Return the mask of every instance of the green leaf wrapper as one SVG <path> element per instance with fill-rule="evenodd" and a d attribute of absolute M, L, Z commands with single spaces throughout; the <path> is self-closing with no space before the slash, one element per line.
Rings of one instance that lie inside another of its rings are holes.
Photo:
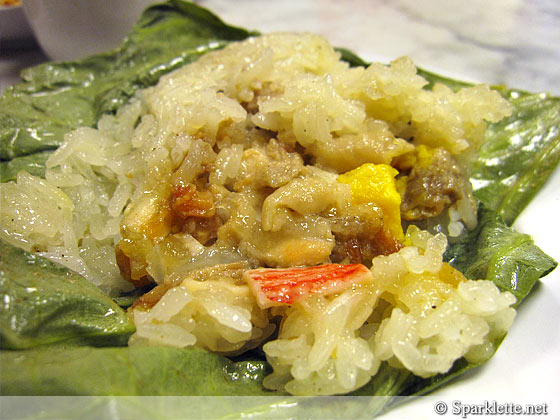
<path fill-rule="evenodd" d="M 121 346 L 126 344 L 129 337 L 135 329 L 124 312 L 115 302 L 84 278 L 41 257 L 23 251 L 0 241 L 0 293 L 2 297 L 2 312 L 0 312 L 0 334 L 2 349 L 24 349 L 63 341 L 101 346 L 106 345 Z M 2 364 L 3 373 L 7 365 Z"/>
<path fill-rule="evenodd" d="M 7 161 L 0 161 L 0 182 L 4 182 L 15 181 L 19 172 L 21 171 L 25 171 L 35 176 L 44 177 L 45 171 L 45 164 L 52 151 L 43 151 L 28 155 L 17 157 Z"/>
<path fill-rule="evenodd" d="M 106 347 L 102 348 L 82 347 L 64 347 L 50 346 L 30 351 L 10 351 L 0 353 L 2 391 L 3 395 L 112 395 L 116 396 L 133 395 L 269 395 L 273 393 L 262 388 L 262 380 L 266 374 L 270 373 L 268 365 L 262 362 L 233 362 L 223 357 L 195 347 L 184 349 L 165 347 Z"/>
<path fill-rule="evenodd" d="M 543 185 L 560 161 L 560 99 L 544 94 L 533 94 L 515 90 L 500 89 L 501 94 L 513 104 L 514 111 L 512 116 L 490 126 L 486 134 L 486 142 L 479 152 L 479 157 L 473 166 L 471 177 L 474 188 L 475 196 L 489 207 L 497 211 L 507 224 L 511 225 Z"/>
<path fill-rule="evenodd" d="M 103 113 L 112 112 L 125 103 L 137 90 L 155 84 L 161 75 L 190 62 L 209 51 L 222 48 L 227 42 L 244 39 L 250 35 L 248 31 L 227 25 L 210 12 L 193 4 L 180 1 L 170 1 L 166 4 L 154 6 L 145 12 L 130 34 L 119 47 L 112 51 L 77 61 L 67 62 L 47 63 L 25 70 L 22 74 L 23 83 L 7 89 L 0 101 L 0 160 L 6 160 L 46 150 L 52 150 L 62 143 L 64 134 L 70 130 L 82 126 L 94 126 Z"/>
<path fill-rule="evenodd" d="M 448 247 L 443 258 L 464 274 L 467 278 L 492 280 L 500 289 L 513 293 L 517 299 L 516 306 L 527 296 L 538 279 L 546 275 L 556 267 L 557 263 L 535 245 L 531 237 L 526 234 L 522 234 L 507 226 L 495 212 L 482 208 L 479 212 L 479 223 L 476 229 L 469 233 L 463 240 Z"/>

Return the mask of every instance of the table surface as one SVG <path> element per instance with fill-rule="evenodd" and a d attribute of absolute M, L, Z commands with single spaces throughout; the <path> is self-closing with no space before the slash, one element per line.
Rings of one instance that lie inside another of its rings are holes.
<path fill-rule="evenodd" d="M 431 71 L 469 81 L 502 84 L 531 91 L 544 91 L 560 96 L 560 3 L 556 0 L 429 0 L 425 1 L 407 0 L 384 1 L 380 0 L 286 0 L 275 2 L 247 0 L 204 0 L 199 3 L 215 12 L 228 23 L 263 32 L 284 31 L 306 31 L 325 35 L 334 45 L 348 47 L 365 59 L 387 61 L 403 55 L 409 55 L 417 65 Z M 433 407 L 434 401 L 473 403 L 495 400 L 499 403 L 548 403 L 549 418 L 560 418 L 560 404 L 555 401 L 560 387 L 560 339 L 558 323 L 560 296 L 560 276 L 557 270 L 547 277 L 521 308 L 509 335 L 494 358 L 484 366 L 428 397 L 420 398 L 383 416 L 384 419 L 401 418 L 435 418 Z M 516 222 L 517 229 L 533 234 L 536 242 L 555 259 L 560 260 L 560 251 L 555 242 L 560 230 L 545 222 L 554 218 L 560 208 L 560 175 L 558 169 L 542 191 Z M 15 45 L 15 49 L 0 50 L 0 91 L 17 82 L 21 69 L 49 59 L 36 47 L 22 49 Z"/>

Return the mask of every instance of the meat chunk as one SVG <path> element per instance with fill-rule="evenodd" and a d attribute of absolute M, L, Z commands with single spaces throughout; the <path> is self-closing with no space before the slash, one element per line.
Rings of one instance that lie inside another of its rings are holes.
<path fill-rule="evenodd" d="M 222 277 L 226 277 L 240 281 L 243 274 L 250 266 L 246 261 L 240 261 L 235 263 L 221 264 L 192 271 L 187 274 L 193 279 L 199 281 L 207 281 L 218 280 Z M 158 303 L 165 293 L 172 288 L 179 286 L 184 279 L 185 273 L 169 276 L 166 282 L 159 284 L 136 300 L 130 308 L 129 312 L 138 307 L 148 310 Z"/>
<path fill-rule="evenodd" d="M 412 151 L 414 147 L 404 139 L 396 137 L 391 132 L 387 123 L 379 120 L 368 120 L 365 125 L 365 129 L 364 133 L 356 134 L 347 134 L 339 138 L 334 137 L 328 141 L 322 142 L 318 142 L 309 148 L 309 152 L 316 157 L 316 162 L 324 167 L 332 168 L 339 172 L 347 172 L 365 163 L 386 164 L 390 164 L 393 159 L 404 154 Z"/>
<path fill-rule="evenodd" d="M 402 243 L 384 227 L 383 211 L 373 203 L 364 203 L 358 205 L 354 205 L 342 212 L 333 212 L 329 220 L 335 239 L 335 245 L 330 256 L 330 260 L 335 263 L 347 264 L 352 263 L 360 263 L 370 266 L 373 258 L 379 255 L 387 255 L 402 249 Z"/>
<path fill-rule="evenodd" d="M 401 185 L 406 185 L 402 192 L 403 198 L 401 205 L 402 217 L 406 220 L 421 220 L 437 216 L 447 207 L 462 199 L 472 199 L 470 187 L 467 177 L 451 154 L 443 148 L 429 149 L 424 146 L 418 146 L 415 161 L 408 175 L 401 179 Z"/>
<path fill-rule="evenodd" d="M 209 218 L 215 215 L 215 209 L 212 194 L 207 191 L 199 191 L 194 184 L 180 182 L 174 186 L 170 200 L 171 208 L 177 216 L 183 219 L 190 217 L 194 217 Z"/>
<path fill-rule="evenodd" d="M 116 261 L 119 268 L 121 274 L 123 278 L 131 283 L 136 287 L 142 287 L 152 283 L 151 279 L 146 275 L 137 276 L 133 276 L 131 261 L 129 257 L 124 253 L 119 244 L 117 244 L 115 248 Z"/>
<path fill-rule="evenodd" d="M 277 141 L 273 139 L 264 146 L 250 148 L 244 152 L 238 176 L 234 188 L 237 192 L 249 187 L 253 189 L 272 188 L 277 188 L 283 186 L 299 175 L 304 172 L 303 158 L 297 153 L 288 151 Z"/>

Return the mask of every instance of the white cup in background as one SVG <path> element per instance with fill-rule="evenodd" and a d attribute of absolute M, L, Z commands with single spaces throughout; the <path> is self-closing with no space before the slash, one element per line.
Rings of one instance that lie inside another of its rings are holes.
<path fill-rule="evenodd" d="M 117 46 L 123 38 L 127 35 L 146 7 L 156 2 L 153 0 L 23 0 L 23 7 L 29 23 L 42 49 L 52 60 L 70 60 L 83 58 L 89 55 L 109 50 Z"/>

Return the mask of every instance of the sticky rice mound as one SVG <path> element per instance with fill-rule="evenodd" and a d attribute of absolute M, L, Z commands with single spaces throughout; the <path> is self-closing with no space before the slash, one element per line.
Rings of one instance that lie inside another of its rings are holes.
<path fill-rule="evenodd" d="M 469 280 L 442 260 L 447 241 L 441 233 L 435 236 L 411 227 L 404 242 L 409 244 L 396 253 L 374 258 L 372 268 L 373 280 L 371 284 L 350 289 L 341 294 L 330 297 L 315 296 L 299 304 L 277 309 L 275 313 L 282 313 L 283 319 L 277 339 L 267 343 L 262 347 L 275 371 L 265 379 L 264 385 L 273 389 L 284 390 L 296 395 L 326 395 L 347 393 L 367 383 L 385 361 L 394 366 L 404 368 L 418 376 L 427 377 L 450 370 L 454 361 L 464 356 L 471 362 L 480 362 L 488 359 L 494 352 L 494 343 L 507 332 L 515 316 L 515 310 L 510 307 L 516 300 L 510 292 L 501 292 L 492 282 L 484 280 Z"/>
<path fill-rule="evenodd" d="M 139 287 L 153 287 L 128 310 L 137 328 L 129 345 L 197 346 L 223 355 L 237 355 L 261 345 L 274 371 L 263 383 L 266 387 L 301 395 L 345 394 L 366 384 L 384 362 L 425 377 L 446 372 L 459 357 L 478 362 L 489 357 L 514 318 L 513 296 L 499 291 L 491 282 L 468 280 L 441 259 L 448 239 L 476 226 L 477 216 L 467 167 L 484 139 L 486 126 L 512 113 L 510 103 L 483 84 L 454 91 L 441 84 L 429 85 L 406 56 L 387 64 L 374 63 L 367 67 L 351 67 L 323 37 L 309 34 L 269 34 L 231 44 L 165 76 L 154 86 L 139 92 L 114 115 L 104 115 L 95 127 L 82 127 L 67 134 L 62 145 L 48 158 L 44 179 L 21 172 L 15 182 L 0 184 L 2 240 L 65 265 L 113 295 Z M 358 284 L 341 277 L 335 289 L 324 288 L 312 293 L 302 286 L 299 301 L 264 306 L 246 280 L 248 271 L 263 268 L 319 267 L 330 264 L 361 265 L 371 278 Z M 438 235 L 418 230 L 416 224 L 431 225 Z"/>

